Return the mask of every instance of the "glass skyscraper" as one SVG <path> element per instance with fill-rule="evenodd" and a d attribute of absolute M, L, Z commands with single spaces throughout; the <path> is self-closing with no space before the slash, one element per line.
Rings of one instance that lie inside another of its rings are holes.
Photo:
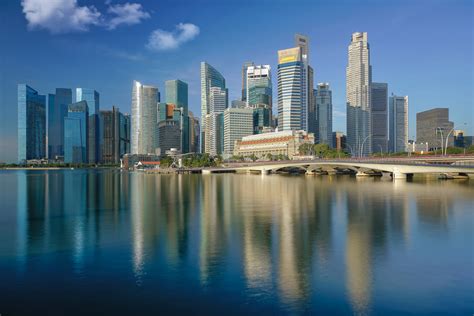
<path fill-rule="evenodd" d="M 18 163 L 26 163 L 27 160 L 34 159 L 41 159 L 46 158 L 46 97 L 43 95 L 39 95 L 37 91 L 25 84 L 19 84 L 18 89 Z"/>
<path fill-rule="evenodd" d="M 392 94 L 389 99 L 389 152 L 404 152 L 407 150 L 408 138 L 408 96 L 396 96 Z"/>
<path fill-rule="evenodd" d="M 262 105 L 267 105 L 271 110 L 272 106 L 272 88 L 271 73 L 271 69 L 269 65 L 260 65 L 256 66 L 251 66 L 247 68 L 247 82 L 246 86 L 247 90 L 247 102 L 249 106 Z"/>
<path fill-rule="evenodd" d="M 387 83 L 377 83 L 373 82 L 371 85 L 371 115 L 372 137 L 372 148 L 373 152 L 388 152 L 388 119 L 387 115 L 388 111 L 388 87 Z"/>
<path fill-rule="evenodd" d="M 182 125 L 180 122 L 182 136 L 181 134 L 182 143 L 180 147 L 182 152 L 185 153 L 189 152 L 189 130 L 188 107 L 188 84 L 180 80 L 169 80 L 165 82 L 166 94 L 166 103 L 170 104 L 174 104 L 178 108 L 182 108 Z"/>
<path fill-rule="evenodd" d="M 121 113 L 117 107 L 113 106 L 112 110 L 100 111 L 101 134 L 101 163 L 110 164 L 118 164 L 122 156 L 129 151 L 129 121 L 126 116 Z"/>
<path fill-rule="evenodd" d="M 211 89 L 213 87 L 217 87 L 227 92 L 226 86 L 225 80 L 223 76 L 214 68 L 206 62 L 201 62 L 201 128 L 201 152 L 205 152 L 206 145 L 205 141 L 208 137 L 205 136 L 206 128 L 206 115 L 211 114 L 212 112 L 210 107 Z M 228 99 L 226 101 L 223 111 L 227 107 Z M 227 99 L 227 93 L 226 94 Z"/>
<path fill-rule="evenodd" d="M 88 163 L 88 143 L 89 139 L 88 134 L 89 114 L 88 109 L 88 103 L 85 101 L 80 101 L 69 105 L 67 115 L 64 121 L 64 163 Z"/>
<path fill-rule="evenodd" d="M 88 159 L 89 163 L 97 163 L 101 160 L 100 153 L 100 145 L 101 141 L 100 136 L 100 110 L 99 93 L 93 89 L 81 88 L 76 88 L 76 102 L 82 101 L 86 101 L 89 109 L 90 109 L 89 123 L 88 136 L 89 140 L 89 144 Z"/>
<path fill-rule="evenodd" d="M 68 107 L 72 102 L 72 89 L 64 88 L 57 88 L 55 94 L 49 94 L 48 97 L 48 159 L 55 159 L 58 157 L 64 156 L 64 119 L 68 112 Z"/>
<path fill-rule="evenodd" d="M 321 144 L 323 143 L 333 147 L 332 137 L 333 139 L 332 130 L 332 92 L 328 83 L 319 83 L 316 92 L 315 98 L 316 106 L 317 138 L 317 142 Z"/>

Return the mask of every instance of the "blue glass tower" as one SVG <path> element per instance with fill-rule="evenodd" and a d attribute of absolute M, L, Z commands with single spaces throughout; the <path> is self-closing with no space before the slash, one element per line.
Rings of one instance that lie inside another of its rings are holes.
<path fill-rule="evenodd" d="M 166 94 L 166 103 L 175 105 L 175 108 L 179 109 L 182 108 L 181 115 L 176 119 L 179 121 L 181 130 L 181 151 L 185 153 L 189 152 L 189 132 L 188 109 L 188 84 L 180 80 L 169 80 L 165 82 Z"/>
<path fill-rule="evenodd" d="M 30 159 L 41 159 L 46 157 L 46 97 L 43 95 L 39 95 L 38 92 L 25 84 L 18 84 L 18 162 L 23 163 Z"/>
<path fill-rule="evenodd" d="M 49 94 L 48 97 L 48 159 L 54 159 L 58 156 L 64 156 L 64 119 L 66 116 L 68 111 L 68 107 L 72 102 L 72 90 L 64 88 L 56 88 L 56 94 Z"/>
<path fill-rule="evenodd" d="M 100 135 L 101 135 L 100 130 L 100 102 L 99 93 L 92 89 L 80 88 L 76 88 L 76 102 L 82 101 L 86 101 L 89 109 L 90 109 L 89 123 L 89 127 L 88 134 L 89 142 L 88 163 L 97 163 L 101 160 L 100 153 L 100 146 L 101 142 Z"/>
<path fill-rule="evenodd" d="M 71 104 L 68 108 L 68 112 L 66 117 L 64 120 L 64 161 L 67 163 L 88 163 L 88 129 L 89 115 L 87 101 L 82 101 Z"/>

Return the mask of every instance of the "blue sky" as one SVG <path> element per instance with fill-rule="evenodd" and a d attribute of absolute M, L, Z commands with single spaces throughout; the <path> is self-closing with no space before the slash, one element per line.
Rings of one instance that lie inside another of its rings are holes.
<path fill-rule="evenodd" d="M 199 61 L 207 61 L 220 71 L 226 78 L 231 100 L 240 97 L 240 74 L 242 62 L 249 60 L 259 64 L 271 64 L 273 72 L 274 98 L 276 106 L 276 76 L 277 50 L 292 47 L 294 33 L 298 32 L 310 36 L 310 63 L 315 70 L 315 82 L 328 82 L 333 89 L 334 130 L 345 130 L 345 69 L 347 62 L 347 49 L 352 31 L 368 31 L 374 82 L 388 82 L 390 93 L 409 96 L 410 139 L 415 135 L 415 113 L 434 107 L 449 107 L 451 119 L 470 134 L 474 132 L 473 71 L 473 1 L 206 1 L 114 0 L 110 1 L 72 0 L 5 0 L 0 3 L 0 161 L 16 161 L 16 123 L 17 117 L 16 84 L 27 83 L 42 94 L 53 93 L 56 87 L 84 87 L 93 88 L 100 92 L 102 110 L 116 105 L 124 112 L 129 112 L 130 108 L 132 83 L 134 79 L 157 86 L 164 97 L 164 81 L 177 78 L 188 82 L 190 109 L 198 115 L 200 106 Z"/>

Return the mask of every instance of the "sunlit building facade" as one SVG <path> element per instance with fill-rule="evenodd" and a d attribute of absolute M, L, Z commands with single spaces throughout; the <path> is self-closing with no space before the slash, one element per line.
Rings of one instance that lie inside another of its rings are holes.
<path fill-rule="evenodd" d="M 224 157 L 229 157 L 233 155 L 235 141 L 240 140 L 245 136 L 252 135 L 253 133 L 254 125 L 253 118 L 254 112 L 252 108 L 246 108 L 242 109 L 234 108 L 229 108 L 224 111 L 223 115 L 224 127 Z"/>
<path fill-rule="evenodd" d="M 397 96 L 392 94 L 389 99 L 389 152 L 404 152 L 407 150 L 408 140 L 408 96 Z"/>

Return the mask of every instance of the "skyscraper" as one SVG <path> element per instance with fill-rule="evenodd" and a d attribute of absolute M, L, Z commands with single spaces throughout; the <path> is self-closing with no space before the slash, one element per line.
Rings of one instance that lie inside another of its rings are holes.
<path fill-rule="evenodd" d="M 129 132 L 130 126 L 129 117 L 122 114 L 117 107 L 113 106 L 111 110 L 100 111 L 101 134 L 101 163 L 108 164 L 116 164 L 120 162 L 120 158 L 129 151 Z"/>
<path fill-rule="evenodd" d="M 372 81 L 369 45 L 366 32 L 357 32 L 352 34 L 351 44 L 348 47 L 348 64 L 346 70 L 346 93 L 347 115 L 347 145 L 355 155 L 369 155 L 372 151 L 372 142 L 369 138 L 371 137 L 370 102 L 370 85 Z"/>
<path fill-rule="evenodd" d="M 446 138 L 454 126 L 453 122 L 449 121 L 449 108 L 436 108 L 426 111 L 417 113 L 416 117 L 417 143 L 428 143 L 428 148 L 431 150 L 438 149 L 445 145 Z M 448 139 L 448 146 L 453 146 L 454 142 L 454 137 L 452 133 Z"/>
<path fill-rule="evenodd" d="M 59 156 L 64 156 L 64 119 L 67 115 L 68 107 L 72 102 L 72 89 L 61 88 L 57 88 L 55 94 L 49 94 L 48 97 L 48 159 L 54 159 Z"/>
<path fill-rule="evenodd" d="M 272 88 L 271 73 L 271 69 L 269 65 L 260 65 L 256 66 L 249 66 L 247 69 L 246 85 L 247 91 L 247 102 L 249 106 L 266 105 L 271 109 L 272 107 Z"/>
<path fill-rule="evenodd" d="M 27 160 L 34 159 L 42 159 L 46 157 L 46 97 L 43 95 L 39 95 L 37 91 L 25 84 L 18 84 L 18 159 L 19 163 L 26 163 Z"/>
<path fill-rule="evenodd" d="M 323 143 L 333 147 L 332 122 L 332 92 L 328 83 L 319 83 L 316 93 L 315 99 L 316 104 L 317 130 L 317 142 L 322 144 Z"/>
<path fill-rule="evenodd" d="M 223 125 L 223 112 L 218 113 L 214 112 L 205 116 L 205 129 L 204 133 L 205 137 L 205 145 L 204 152 L 213 156 L 222 154 L 223 149 L 223 134 L 224 130 Z"/>
<path fill-rule="evenodd" d="M 372 150 L 375 152 L 388 152 L 388 120 L 387 116 L 388 108 L 388 87 L 387 83 L 377 83 L 373 82 L 371 85 L 371 115 L 372 137 Z"/>
<path fill-rule="evenodd" d="M 308 38 L 297 33 L 295 36 L 296 47 L 278 51 L 278 116 L 279 130 L 308 130 L 311 115 L 314 115 L 313 76 L 313 71 L 309 64 L 309 42 Z M 315 127 L 311 126 L 312 130 Z M 312 111 L 310 116 L 310 110 Z"/>
<path fill-rule="evenodd" d="M 100 130 L 100 102 L 99 93 L 93 89 L 81 88 L 76 88 L 76 102 L 82 101 L 86 101 L 90 112 L 89 120 L 88 135 L 89 140 L 88 159 L 89 163 L 98 163 L 100 160 L 100 145 L 101 141 L 100 136 L 101 135 Z"/>
<path fill-rule="evenodd" d="M 404 152 L 407 150 L 408 138 L 408 96 L 396 96 L 392 94 L 389 100 L 389 152 Z"/>
<path fill-rule="evenodd" d="M 198 118 L 194 116 L 193 112 L 190 111 L 188 112 L 189 116 L 188 115 L 189 123 L 189 144 L 190 144 L 189 148 L 189 152 L 191 152 L 195 153 L 199 152 L 199 148 L 200 128 L 199 120 Z"/>
<path fill-rule="evenodd" d="M 248 68 L 254 66 L 254 63 L 252 62 L 245 62 L 242 67 L 242 73 L 241 71 L 242 79 L 242 94 L 241 101 L 246 102 L 247 102 L 247 96 L 248 92 L 247 85 L 247 72 Z"/>
<path fill-rule="evenodd" d="M 132 90 L 131 121 L 131 133 L 130 138 L 131 154 L 154 154 L 158 146 L 158 135 L 157 106 L 159 101 L 158 94 L 158 88 L 151 86 L 144 85 L 137 81 L 134 81 Z"/>
<path fill-rule="evenodd" d="M 243 136 L 253 135 L 253 108 L 246 108 L 242 109 L 236 108 L 229 108 L 224 111 L 223 117 L 224 123 L 224 154 L 227 158 L 233 155 L 235 140 L 241 140 Z"/>
<path fill-rule="evenodd" d="M 189 150 L 189 131 L 188 108 L 188 84 L 180 80 L 169 80 L 165 82 L 166 94 L 166 103 L 170 104 L 174 104 L 178 108 L 182 108 L 182 120 L 181 137 L 182 143 L 179 147 L 183 153 L 187 153 Z"/>
<path fill-rule="evenodd" d="M 206 124 L 206 115 L 211 113 L 209 103 L 210 105 L 210 95 L 211 87 L 217 87 L 223 90 L 227 91 L 224 77 L 214 68 L 206 62 L 201 62 L 201 145 L 201 152 L 205 152 L 205 144 L 206 136 L 205 138 Z M 227 98 L 225 108 L 227 107 Z"/>
<path fill-rule="evenodd" d="M 69 163 L 88 163 L 88 141 L 89 143 L 88 130 L 89 119 L 88 104 L 86 101 L 79 101 L 68 106 L 68 111 L 67 115 L 64 119 L 64 162 Z"/>

